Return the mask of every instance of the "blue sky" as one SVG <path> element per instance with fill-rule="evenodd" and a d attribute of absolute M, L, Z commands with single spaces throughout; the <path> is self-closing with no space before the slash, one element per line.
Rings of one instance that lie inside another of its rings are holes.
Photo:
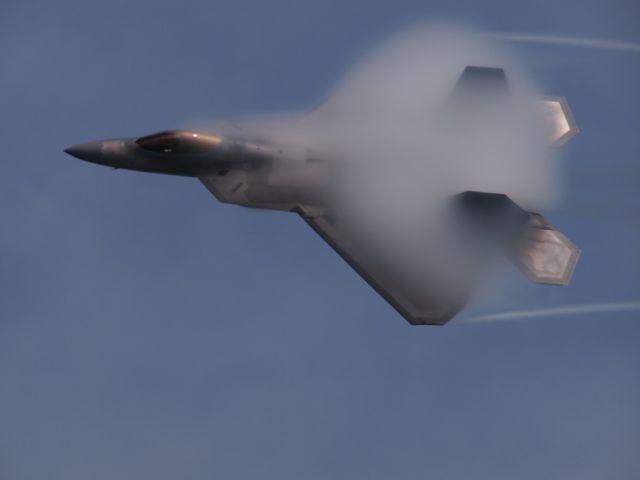
<path fill-rule="evenodd" d="M 221 206 L 196 180 L 109 170 L 72 159 L 61 151 L 70 144 L 98 138 L 140 135 L 202 119 L 305 108 L 318 102 L 355 60 L 386 37 L 420 20 L 446 17 L 496 31 L 545 33 L 640 42 L 635 1 L 480 2 L 378 1 L 322 1 L 46 2 L 6 0 L 0 5 L 0 103 L 3 153 L 0 192 L 0 479 L 46 479 L 391 478 L 635 479 L 640 469 L 637 448 L 640 443 L 640 321 L 638 312 L 412 329 L 294 215 Z M 638 150 L 640 55 L 631 53 L 549 46 L 520 46 L 535 76 L 549 94 L 567 95 L 582 132 L 565 149 L 566 198 L 562 206 L 547 215 L 583 248 L 583 256 L 570 289 L 534 289 L 525 285 L 504 303 L 506 309 L 637 300 L 640 296 L 640 207 Z"/>

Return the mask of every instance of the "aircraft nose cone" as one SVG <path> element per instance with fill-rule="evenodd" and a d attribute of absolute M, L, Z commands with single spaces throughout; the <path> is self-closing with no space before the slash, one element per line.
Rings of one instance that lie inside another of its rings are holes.
<path fill-rule="evenodd" d="M 68 154 L 79 159 L 91 162 L 98 163 L 100 162 L 102 155 L 102 141 L 95 141 L 75 145 L 67 148 L 63 151 Z"/>

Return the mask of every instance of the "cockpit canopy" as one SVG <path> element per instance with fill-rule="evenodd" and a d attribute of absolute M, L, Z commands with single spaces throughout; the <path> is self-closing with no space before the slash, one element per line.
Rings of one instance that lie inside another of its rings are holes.
<path fill-rule="evenodd" d="M 190 154 L 204 154 L 212 152 L 218 144 L 222 142 L 221 138 L 214 135 L 202 134 L 186 131 L 173 130 L 158 133 L 139 138 L 136 142 L 140 147 L 146 150 L 163 153 Z"/>

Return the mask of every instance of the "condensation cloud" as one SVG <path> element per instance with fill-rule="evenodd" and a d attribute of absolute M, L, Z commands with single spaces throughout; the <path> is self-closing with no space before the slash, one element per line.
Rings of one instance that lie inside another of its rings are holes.
<path fill-rule="evenodd" d="M 334 169 L 330 190 L 330 201 L 335 214 L 388 265 L 392 265 L 417 285 L 444 285 L 441 295 L 456 294 L 466 288 L 477 267 L 473 239 L 463 238 L 449 223 L 446 206 L 454 195 L 468 190 L 506 194 L 527 211 L 537 211 L 554 205 L 559 197 L 557 163 L 544 133 L 536 89 L 532 86 L 518 60 L 495 40 L 482 33 L 458 26 L 442 24 L 424 24 L 400 33 L 374 50 L 339 81 L 324 103 L 309 113 L 295 117 L 265 118 L 243 123 L 243 132 L 278 143 L 297 144 L 330 161 Z M 508 91 L 506 98 L 484 99 L 479 91 L 479 102 L 454 101 L 454 88 L 466 66 L 502 68 L 507 73 Z"/>
<path fill-rule="evenodd" d="M 416 282 L 437 281 L 458 291 L 461 282 L 467 282 L 471 259 L 466 255 L 473 246 L 467 239 L 458 238 L 441 216 L 452 195 L 468 190 L 506 194 L 525 209 L 534 211 L 553 205 L 558 197 L 557 161 L 544 138 L 536 107 L 537 95 L 516 59 L 486 36 L 457 26 L 423 25 L 400 34 L 375 51 L 347 75 L 324 104 L 306 118 L 306 136 L 315 140 L 316 147 L 338 161 L 341 169 L 333 193 L 340 213 L 355 230 L 377 245 L 381 254 L 405 270 L 414 270 Z M 465 66 L 503 67 L 509 83 L 509 100 L 455 106 L 452 92 Z"/>
<path fill-rule="evenodd" d="M 435 295 L 466 296 L 479 271 L 486 271 L 487 258 L 481 258 L 481 269 L 474 239 L 463 237 L 451 222 L 448 206 L 453 196 L 467 190 L 505 194 L 527 211 L 541 211 L 554 205 L 559 197 L 557 160 L 546 136 L 538 97 L 520 62 L 497 41 L 483 33 L 459 26 L 440 24 L 423 24 L 402 32 L 376 48 L 340 80 L 320 106 L 302 115 L 255 118 L 238 122 L 242 134 L 279 144 L 295 145 L 330 163 L 332 170 L 329 198 L 332 214 L 341 220 L 343 229 L 348 229 L 388 268 L 396 270 L 417 288 L 435 289 Z M 481 90 L 462 99 L 455 97 L 456 85 L 466 66 L 501 68 L 506 72 L 508 88 L 504 96 L 490 96 Z M 237 125 L 230 123 L 217 129 L 233 135 Z"/>

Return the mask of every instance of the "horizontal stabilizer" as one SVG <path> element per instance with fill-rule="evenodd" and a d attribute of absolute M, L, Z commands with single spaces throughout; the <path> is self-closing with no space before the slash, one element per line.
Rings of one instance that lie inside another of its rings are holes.
<path fill-rule="evenodd" d="M 542 112 L 542 119 L 545 132 L 548 136 L 550 144 L 554 146 L 559 146 L 568 142 L 572 137 L 576 135 L 579 131 L 567 101 L 565 97 L 548 97 L 539 100 L 538 102 Z"/>
<path fill-rule="evenodd" d="M 540 214 L 532 213 L 516 251 L 515 260 L 522 271 L 534 282 L 544 284 L 565 285 L 569 284 L 581 253 L 580 249 L 563 234 L 552 225 Z"/>
<path fill-rule="evenodd" d="M 527 212 L 516 204 L 507 195 L 482 192 L 466 191 L 454 197 L 457 216 L 462 222 L 465 237 L 472 239 L 471 243 L 484 249 L 480 250 L 483 255 L 490 251 L 485 247 L 501 249 L 506 252 L 531 281 L 543 284 L 568 285 L 571 279 L 580 255 L 580 249 L 538 213 Z"/>

